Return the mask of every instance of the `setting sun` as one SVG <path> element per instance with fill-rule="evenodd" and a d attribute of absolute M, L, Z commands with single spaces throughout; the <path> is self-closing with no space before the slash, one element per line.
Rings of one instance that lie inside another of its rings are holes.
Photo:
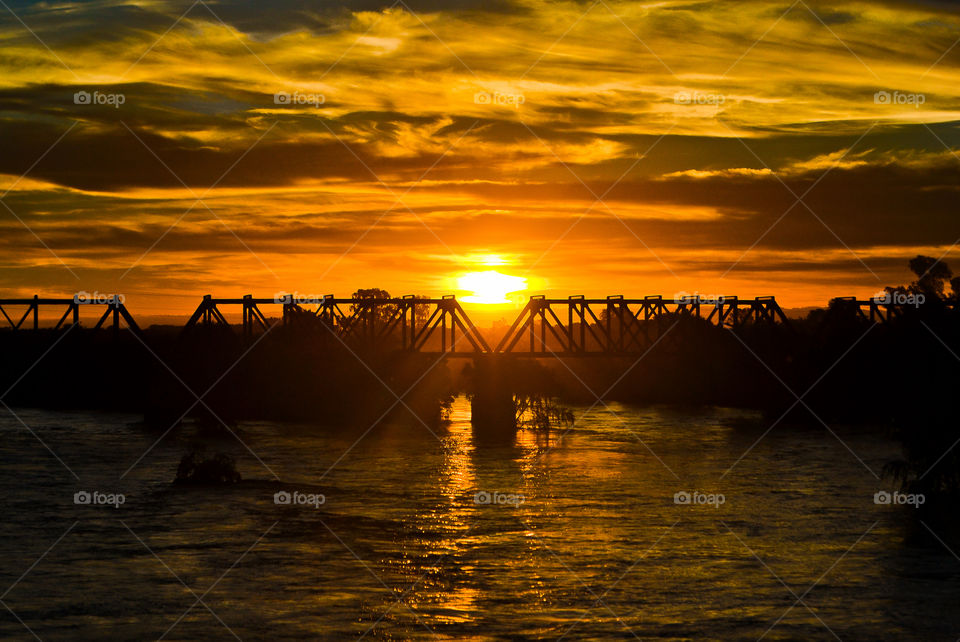
<path fill-rule="evenodd" d="M 506 295 L 524 290 L 527 286 L 527 279 L 520 277 L 506 275 L 494 270 L 467 273 L 458 279 L 458 287 L 462 290 L 473 292 L 460 300 L 470 303 L 491 304 L 498 304 L 511 303 Z"/>

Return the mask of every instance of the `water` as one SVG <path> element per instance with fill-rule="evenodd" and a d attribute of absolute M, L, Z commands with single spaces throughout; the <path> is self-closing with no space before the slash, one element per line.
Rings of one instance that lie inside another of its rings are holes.
<path fill-rule="evenodd" d="M 883 484 L 870 473 L 898 455 L 895 443 L 864 431 L 837 429 L 838 440 L 823 429 L 779 426 L 757 442 L 768 424 L 749 413 L 717 409 L 693 411 L 602 407 L 587 412 L 561 441 L 523 434 L 512 447 L 477 446 L 471 437 L 468 403 L 458 400 L 449 431 L 434 437 L 424 428 L 375 430 L 359 441 L 312 426 L 259 422 L 242 424 L 244 446 L 229 436 L 208 446 L 234 455 L 245 481 L 223 488 L 171 486 L 179 458 L 191 447 L 190 429 L 162 441 L 127 415 L 16 410 L 19 417 L 63 460 L 63 466 L 17 419 L 5 415 L 0 480 L 4 518 L 0 554 L 4 610 L 0 609 L 0 638 L 58 640 L 95 639 L 418 639 L 634 639 L 956 639 L 960 633 L 957 604 L 960 563 L 944 546 L 912 543 L 910 508 L 875 505 L 873 495 Z M 325 496 L 320 508 L 274 504 L 274 493 L 283 490 Z M 75 505 L 74 492 L 124 493 L 122 506 Z M 696 491 L 714 504 L 676 504 L 675 493 Z M 491 504 L 477 504 L 476 492 L 490 493 Z"/>

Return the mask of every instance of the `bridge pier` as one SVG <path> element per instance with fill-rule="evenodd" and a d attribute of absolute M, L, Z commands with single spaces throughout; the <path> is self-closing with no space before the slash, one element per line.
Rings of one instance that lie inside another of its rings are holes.
<path fill-rule="evenodd" d="M 492 441 L 503 440 L 511 440 L 516 436 L 517 427 L 516 408 L 509 374 L 510 360 L 498 355 L 485 355 L 474 359 L 472 376 L 471 421 L 475 439 Z"/>

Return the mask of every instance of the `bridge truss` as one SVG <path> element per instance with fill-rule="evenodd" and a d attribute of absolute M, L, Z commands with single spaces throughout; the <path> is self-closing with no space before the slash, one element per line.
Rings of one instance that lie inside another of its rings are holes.
<path fill-rule="evenodd" d="M 238 299 L 217 299 L 207 294 L 186 324 L 185 331 L 204 326 L 232 326 L 221 311 L 220 307 L 240 305 L 242 309 L 241 333 L 248 339 L 256 333 L 269 330 L 274 320 L 264 314 L 260 307 L 280 306 L 279 322 L 285 326 L 316 330 L 339 337 L 344 343 L 369 347 L 395 347 L 406 351 L 454 354 L 469 347 L 467 354 L 492 352 L 490 347 L 453 295 L 438 299 L 410 295 L 399 298 L 337 298 L 332 295 L 306 300 L 298 300 L 291 296 L 268 299 L 258 299 L 248 295 Z"/>
<path fill-rule="evenodd" d="M 582 296 L 572 296 L 565 299 L 548 299 L 542 296 L 533 296 L 497 346 L 495 352 L 508 354 L 574 356 L 622 354 L 644 352 L 674 323 L 683 318 L 700 318 L 718 327 L 735 328 L 748 323 L 790 324 L 773 296 L 748 299 L 729 297 L 709 299 L 694 296 L 667 300 L 661 296 L 649 296 L 642 299 L 627 299 L 618 295 L 601 299 L 587 299 Z M 520 347 L 525 334 L 527 338 L 526 346 Z"/>
<path fill-rule="evenodd" d="M 880 324 L 889 323 L 919 308 L 918 304 L 897 302 L 880 298 L 873 298 L 865 300 L 859 300 L 854 297 L 836 297 L 831 302 L 831 306 L 828 310 L 828 315 L 840 315 Z M 960 309 L 960 303 L 954 300 L 937 300 L 936 304 L 949 311 L 955 311 Z"/>
<path fill-rule="evenodd" d="M 71 298 L 42 298 L 36 295 L 32 298 L 20 299 L 0 299 L 0 315 L 6 323 L 5 327 L 13 331 L 30 329 L 39 331 L 41 310 L 64 311 L 52 329 L 57 330 L 69 327 L 76 327 L 80 325 L 80 310 L 88 308 L 96 309 L 104 308 L 92 329 L 98 330 L 106 326 L 118 332 L 124 323 L 133 331 L 140 332 L 140 328 L 125 306 L 122 299 L 117 296 L 107 296 L 91 298 L 84 296 L 75 296 Z M 13 310 L 21 306 L 26 306 L 21 316 Z M 25 326 L 28 319 L 31 321 Z"/>
<path fill-rule="evenodd" d="M 206 294 L 185 325 L 184 334 L 215 326 L 239 332 L 246 342 L 278 325 L 338 338 L 347 345 L 365 349 L 393 349 L 430 354 L 469 357 L 487 353 L 534 357 L 628 355 L 644 352 L 674 324 L 683 319 L 699 319 L 718 328 L 735 329 L 748 325 L 790 326 L 786 316 L 773 296 L 748 299 L 731 296 L 714 298 L 695 297 L 667 298 L 657 296 L 629 299 L 622 296 L 589 299 L 582 296 L 563 298 L 532 296 L 502 338 L 495 342 L 479 331 L 454 296 L 436 298 L 409 296 L 398 298 L 336 298 L 333 294 L 308 300 L 289 295 L 270 298 L 217 298 Z M 124 323 L 135 332 L 141 331 L 120 297 L 75 298 L 34 298 L 0 300 L 0 323 L 12 331 L 40 330 L 40 310 L 56 310 L 59 319 L 52 329 L 80 326 L 80 312 L 85 306 L 99 309 L 94 329 L 111 326 L 116 333 Z M 838 299 L 835 308 L 872 323 L 889 323 L 906 313 L 902 304 L 850 297 Z M 240 324 L 232 319 L 239 306 Z"/>

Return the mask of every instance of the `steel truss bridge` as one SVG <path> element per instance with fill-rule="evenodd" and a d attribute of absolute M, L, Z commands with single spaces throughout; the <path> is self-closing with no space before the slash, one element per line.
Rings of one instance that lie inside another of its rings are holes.
<path fill-rule="evenodd" d="M 565 299 L 549 299 L 543 296 L 532 296 L 500 341 L 493 344 L 479 331 L 453 295 L 436 299 L 407 296 L 400 298 L 339 299 L 332 295 L 307 301 L 296 301 L 292 298 L 256 299 L 249 295 L 238 299 L 217 299 L 207 295 L 184 327 L 186 332 L 205 326 L 231 326 L 220 307 L 241 306 L 241 333 L 248 339 L 271 328 L 272 322 L 261 310 L 261 306 L 282 306 L 280 324 L 320 329 L 322 334 L 334 334 L 346 343 L 372 347 L 394 347 L 407 351 L 469 357 L 481 354 L 506 354 L 531 357 L 628 355 L 645 351 L 679 318 L 696 317 L 718 327 L 734 328 L 750 323 L 790 325 L 773 296 L 745 299 L 726 297 L 708 300 L 697 297 L 674 299 L 652 296 L 641 299 L 627 299 L 619 295 L 600 299 L 572 296 Z"/>
<path fill-rule="evenodd" d="M 411 295 L 398 298 L 338 298 L 333 295 L 305 299 L 293 296 L 222 298 L 206 295 L 184 326 L 185 335 L 215 328 L 238 333 L 247 343 L 276 326 L 300 329 L 324 337 L 334 337 L 349 346 L 461 357 L 494 354 L 534 357 L 611 356 L 643 353 L 681 319 L 699 319 L 717 328 L 734 329 L 750 325 L 790 328 L 789 321 L 772 295 L 750 299 L 732 296 L 712 298 L 694 296 L 678 298 L 655 296 L 628 298 L 619 295 L 602 298 L 532 296 L 498 342 L 478 330 L 454 295 L 430 299 Z M 12 331 L 60 330 L 81 326 L 80 310 L 95 310 L 94 331 L 110 327 L 116 335 L 124 325 L 142 336 L 142 331 L 120 297 L 99 295 L 93 297 L 0 299 L 0 327 Z M 873 299 L 861 300 L 851 297 L 836 299 L 830 312 L 875 323 L 888 323 L 902 316 L 910 305 Z M 56 324 L 40 326 L 40 311 L 53 312 Z M 240 324 L 227 319 L 234 318 L 239 307 Z M 957 304 L 944 304 L 956 310 Z"/>
<path fill-rule="evenodd" d="M 0 299 L 0 314 L 7 325 L 0 323 L 0 327 L 13 330 L 29 329 L 36 330 L 40 329 L 40 309 L 52 309 L 59 313 L 63 311 L 53 329 L 57 330 L 80 325 L 80 309 L 94 309 L 99 315 L 93 329 L 98 330 L 106 326 L 112 328 L 115 333 L 125 324 L 133 331 L 140 332 L 140 328 L 123 303 L 123 298 L 118 296 L 100 296 L 76 295 L 71 298 L 42 298 L 36 295 L 26 299 Z M 21 315 L 17 310 L 12 318 L 9 313 L 22 306 L 26 306 Z M 18 322 L 13 320 L 19 317 Z"/>
<path fill-rule="evenodd" d="M 338 339 L 347 345 L 370 349 L 398 349 L 403 351 L 461 357 L 471 357 L 484 354 L 505 354 L 528 357 L 629 355 L 644 352 L 682 318 L 698 318 L 716 327 L 734 329 L 751 323 L 789 327 L 789 323 L 774 297 L 668 298 L 653 296 L 636 299 L 613 296 L 602 298 L 532 296 L 498 343 L 479 331 L 454 295 L 437 298 L 406 296 L 399 298 L 340 298 L 330 295 L 303 300 L 292 295 L 269 298 L 216 298 L 207 294 L 182 329 L 185 335 L 216 327 L 236 332 L 247 342 L 279 325 Z M 12 331 L 40 330 L 40 309 L 54 312 L 60 318 L 53 327 L 54 331 L 80 325 L 80 309 L 96 309 L 98 319 L 93 329 L 112 328 L 115 334 L 125 324 L 132 332 L 143 333 L 119 296 L 88 298 L 43 298 L 36 296 L 30 299 L 0 299 L 0 313 Z M 240 324 L 227 320 L 235 315 L 239 307 Z M 892 318 L 889 310 L 880 320 Z"/>

